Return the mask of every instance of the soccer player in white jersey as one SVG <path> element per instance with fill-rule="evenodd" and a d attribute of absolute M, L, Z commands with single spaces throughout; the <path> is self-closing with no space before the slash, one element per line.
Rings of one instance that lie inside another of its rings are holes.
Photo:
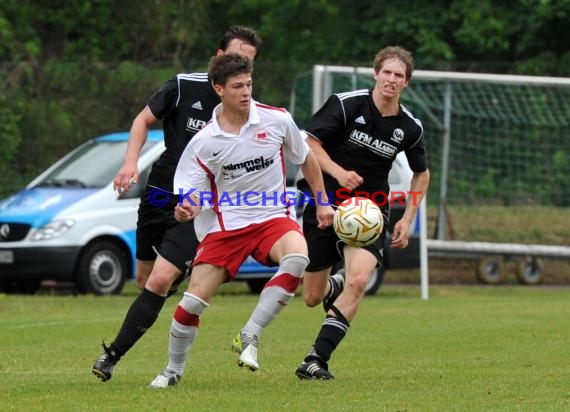
<path fill-rule="evenodd" d="M 194 258 L 198 242 L 192 220 L 183 224 L 174 220 L 174 209 L 177 203 L 177 192 L 173 190 L 173 180 L 178 160 L 187 144 L 197 132 L 211 117 L 213 109 L 220 103 L 219 96 L 215 93 L 206 73 L 185 73 L 174 76 L 152 95 L 146 106 L 134 119 L 123 164 L 114 179 L 113 187 L 122 194 L 127 193 L 133 183 L 137 182 L 139 178 L 137 163 L 149 129 L 161 119 L 164 131 L 165 150 L 153 165 L 139 206 L 136 235 L 136 284 L 142 291 L 128 309 L 116 336 L 108 346 L 103 343 L 103 352 L 92 367 L 92 373 L 104 382 L 112 378 L 113 369 L 118 362 L 144 335 L 154 325 L 168 296 L 175 292 L 188 273 L 188 263 Z M 216 56 L 226 52 L 239 53 L 254 60 L 260 51 L 262 40 L 252 28 L 241 26 L 232 26 L 222 36 Z M 152 202 L 152 193 L 162 193 L 169 201 L 162 206 Z"/>
<path fill-rule="evenodd" d="M 196 134 L 182 154 L 175 174 L 174 185 L 184 200 L 175 210 L 175 217 L 183 222 L 196 218 L 195 225 L 197 232 L 205 229 L 205 236 L 198 247 L 188 288 L 175 311 L 169 335 L 169 358 L 167 367 L 151 383 L 151 387 L 163 388 L 177 384 L 183 374 L 189 350 L 196 338 L 201 315 L 220 286 L 234 277 L 242 263 L 250 255 L 263 264 L 280 266 L 261 292 L 258 303 L 246 324 L 237 335 L 232 347 L 239 354 L 238 365 L 254 370 L 258 369 L 257 348 L 262 331 L 292 299 L 309 262 L 307 244 L 294 216 L 293 204 L 284 197 L 286 189 L 285 154 L 294 164 L 299 164 L 313 194 L 321 200 L 315 207 L 319 227 L 324 228 L 331 226 L 334 214 L 326 196 L 321 172 L 316 158 L 307 145 L 289 113 L 285 110 L 263 105 L 251 98 L 253 61 L 236 54 L 228 53 L 211 59 L 209 73 L 216 92 L 223 102 L 215 108 L 211 122 Z"/>

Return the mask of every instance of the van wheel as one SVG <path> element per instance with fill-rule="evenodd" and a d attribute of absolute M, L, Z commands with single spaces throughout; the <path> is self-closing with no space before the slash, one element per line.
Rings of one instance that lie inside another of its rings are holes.
<path fill-rule="evenodd" d="M 365 295 L 370 296 L 375 295 L 382 285 L 385 272 L 385 267 L 376 267 L 370 276 L 365 288 Z M 331 274 L 340 273 L 345 273 L 344 262 L 345 261 L 341 261 L 334 266 L 331 271 Z"/>
<path fill-rule="evenodd" d="M 249 288 L 252 294 L 260 294 L 266 284 L 269 280 L 271 278 L 258 278 L 256 279 L 249 279 L 246 281 Z"/>
<path fill-rule="evenodd" d="M 120 294 L 122 290 L 127 277 L 128 266 L 127 261 L 128 255 L 116 244 L 109 241 L 97 241 L 88 245 L 83 251 L 78 264 L 76 282 L 77 289 L 83 293 L 92 293 L 96 295 L 116 294 Z"/>

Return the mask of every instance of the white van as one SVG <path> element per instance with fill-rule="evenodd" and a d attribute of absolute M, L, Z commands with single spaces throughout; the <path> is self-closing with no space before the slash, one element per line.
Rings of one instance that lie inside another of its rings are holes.
<path fill-rule="evenodd" d="M 0 289 L 6 291 L 33 293 L 38 289 L 43 279 L 73 281 L 80 292 L 91 292 L 97 294 L 120 294 L 124 283 L 134 272 L 135 232 L 138 206 L 142 185 L 137 185 L 126 195 L 120 196 L 112 190 L 112 181 L 122 162 L 129 133 L 116 133 L 89 140 L 55 163 L 23 189 L 0 203 Z M 163 150 L 162 131 L 152 131 L 142 151 L 139 163 L 142 178 L 147 177 L 152 163 Z"/>
<path fill-rule="evenodd" d="M 123 160 L 128 138 L 128 132 L 109 134 L 87 141 L 58 161 L 20 191 L 0 202 L 0 292 L 33 293 L 39 289 L 42 280 L 69 281 L 74 282 L 79 292 L 98 294 L 117 294 L 121 292 L 125 281 L 134 277 L 135 263 L 135 232 L 139 199 L 152 165 L 164 149 L 162 130 L 150 131 L 139 160 L 140 182 L 124 195 L 118 195 L 112 188 L 112 181 Z M 250 258 L 244 263 L 236 279 L 246 281 L 253 292 L 259 292 L 275 270 L 261 265 Z M 411 174 L 405 158 L 398 158 L 390 178 L 392 190 L 407 190 Z M 406 256 L 402 259 L 391 253 L 387 256 L 387 268 L 393 267 L 388 262 L 401 260 L 407 265 L 418 266 L 419 256 L 412 237 L 409 248 L 415 256 Z M 372 278 L 367 294 L 374 293 L 381 284 L 383 272 Z M 297 169 L 289 165 L 287 173 L 288 186 L 294 187 Z M 400 214 L 397 209 L 392 211 L 395 218 Z"/>

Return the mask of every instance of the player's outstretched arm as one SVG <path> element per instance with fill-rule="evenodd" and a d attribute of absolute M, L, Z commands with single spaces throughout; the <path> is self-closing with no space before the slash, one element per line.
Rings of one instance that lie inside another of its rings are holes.
<path fill-rule="evenodd" d="M 123 162 L 113 181 L 113 190 L 117 190 L 120 193 L 125 193 L 129 191 L 132 184 L 138 183 L 139 178 L 138 161 L 141 149 L 146 142 L 149 130 L 158 119 L 153 115 L 147 105 L 135 118 L 131 127 L 126 151 Z"/>

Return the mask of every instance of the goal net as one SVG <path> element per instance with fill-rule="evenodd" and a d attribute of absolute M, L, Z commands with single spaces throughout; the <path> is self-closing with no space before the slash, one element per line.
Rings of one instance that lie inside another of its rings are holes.
<path fill-rule="evenodd" d="M 423 122 L 432 176 L 430 187 L 430 203 L 438 199 L 448 204 L 473 204 L 570 206 L 570 100 L 570 79 L 523 76 L 424 71 L 416 70 L 409 85 L 402 95 L 402 103 Z M 291 110 L 299 126 L 303 127 L 309 118 L 332 93 L 370 87 L 374 85 L 372 68 L 336 66 L 315 66 L 312 72 L 299 76 L 295 83 L 291 101 Z"/>

